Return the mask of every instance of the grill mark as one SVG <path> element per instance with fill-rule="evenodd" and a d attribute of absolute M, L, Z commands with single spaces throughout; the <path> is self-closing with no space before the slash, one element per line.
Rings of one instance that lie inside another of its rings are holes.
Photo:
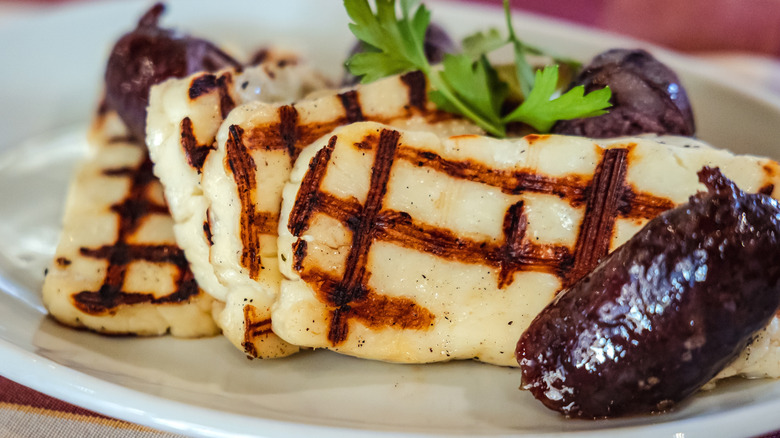
<path fill-rule="evenodd" d="M 575 245 L 573 265 L 567 275 L 566 284 L 571 284 L 592 270 L 609 251 L 613 230 L 618 214 L 619 200 L 626 187 L 625 179 L 626 178 L 628 149 L 606 149 L 589 186 L 589 195 L 584 216 Z"/>
<path fill-rule="evenodd" d="M 400 147 L 398 157 L 419 167 L 431 168 L 455 178 L 463 179 L 488 185 L 498 188 L 505 193 L 514 195 L 529 192 L 548 194 L 567 199 L 575 206 L 581 204 L 585 199 L 583 187 L 585 184 L 582 178 L 577 176 L 569 176 L 561 178 L 554 178 L 535 174 L 531 172 L 505 171 L 494 169 L 480 163 L 470 160 L 458 161 L 448 160 L 432 152 L 419 150 L 409 147 Z"/>
<path fill-rule="evenodd" d="M 425 252 L 443 258 L 470 264 L 485 264 L 500 270 L 506 265 L 507 272 L 512 268 L 550 273 L 560 275 L 560 265 L 570 264 L 572 256 L 567 247 L 558 245 L 540 245 L 525 241 L 522 246 L 516 245 L 520 240 L 520 222 L 525 220 L 521 210 L 512 213 L 517 215 L 517 225 L 512 225 L 506 230 L 509 237 L 508 241 L 514 244 L 513 249 L 507 250 L 507 243 L 479 241 L 459 237 L 449 229 L 437 227 L 414 221 L 409 213 L 385 209 L 377 215 L 372 231 L 375 240 L 387 242 L 403 247 Z M 346 223 L 353 220 L 359 213 L 361 206 L 357 201 L 348 201 L 330 197 L 329 202 L 321 202 L 310 208 L 312 214 L 320 212 Z M 294 263 L 298 271 L 303 270 L 305 251 L 297 255 Z M 507 251 L 513 251 L 515 258 L 508 263 Z M 505 285 L 512 284 L 509 280 Z"/>
<path fill-rule="evenodd" d="M 217 88 L 217 77 L 213 74 L 204 74 L 194 78 L 191 82 L 188 92 L 190 100 L 195 100 L 201 96 L 210 93 Z"/>
<path fill-rule="evenodd" d="M 220 111 L 223 120 L 227 117 L 228 113 L 235 107 L 235 102 L 230 94 L 229 89 L 233 82 L 232 74 L 226 72 L 218 77 L 213 74 L 204 74 L 193 79 L 188 90 L 189 99 L 194 100 L 203 95 L 210 94 L 216 89 L 219 97 Z"/>
<path fill-rule="evenodd" d="M 207 242 L 210 247 L 213 246 L 213 235 L 211 231 L 211 227 L 209 218 L 203 223 L 203 229 Z"/>
<path fill-rule="evenodd" d="M 183 151 L 184 150 L 187 162 L 190 166 L 198 171 L 200 174 L 206 159 L 211 151 L 216 150 L 215 146 L 207 144 L 202 145 L 198 144 L 194 134 L 192 121 L 189 117 L 185 117 L 181 122 L 180 135 L 180 140 Z"/>
<path fill-rule="evenodd" d="M 448 160 L 430 151 L 421 151 L 411 147 L 399 146 L 397 157 L 419 167 L 432 168 L 451 177 L 476 182 L 498 188 L 505 193 L 515 195 L 525 193 L 535 193 L 553 195 L 566 200 L 575 208 L 587 201 L 588 185 L 582 177 L 575 175 L 560 177 L 550 177 L 537 174 L 531 171 L 505 171 L 494 169 L 477 162 L 469 160 L 460 161 Z M 626 186 L 618 196 L 617 209 L 620 217 L 649 219 L 675 206 L 673 201 L 645 193 L 636 193 Z"/>
<path fill-rule="evenodd" d="M 302 147 L 297 147 L 298 136 L 298 113 L 293 105 L 286 105 L 279 108 L 279 117 L 280 121 L 279 128 L 279 133 L 282 143 L 285 147 L 289 156 L 291 157 L 291 163 L 298 155 Z"/>
<path fill-rule="evenodd" d="M 514 204 L 508 209 L 503 222 L 503 230 L 505 239 L 500 266 L 498 284 L 500 289 L 511 284 L 513 280 L 513 274 L 518 268 L 517 264 L 523 257 L 527 249 L 528 245 L 524 244 L 524 240 L 527 228 L 527 219 L 523 213 L 523 202 L 521 201 Z"/>
<path fill-rule="evenodd" d="M 404 329 L 422 330 L 430 327 L 435 319 L 435 315 L 427 309 L 407 297 L 390 297 L 382 295 L 369 288 L 365 287 L 363 296 L 350 303 L 346 306 L 332 307 L 329 317 L 330 333 L 345 339 L 348 335 L 348 320 L 356 319 L 369 328 L 378 329 L 389 327 Z M 339 292 L 340 279 L 316 269 L 311 269 L 301 273 L 301 277 L 306 283 L 319 285 L 318 291 L 325 302 L 332 305 Z"/>
<path fill-rule="evenodd" d="M 257 308 L 252 305 L 245 305 L 243 308 L 243 313 L 245 326 L 244 331 L 244 341 L 242 345 L 246 354 L 251 358 L 258 357 L 258 353 L 255 344 L 255 339 L 262 337 L 266 337 L 272 333 L 272 322 L 270 318 L 263 318 Z"/>
<path fill-rule="evenodd" d="M 298 239 L 293 245 L 293 266 L 295 270 L 299 273 L 303 271 L 303 261 L 306 257 L 308 242 L 302 239 Z"/>
<path fill-rule="evenodd" d="M 363 121 L 364 119 L 361 106 L 359 99 L 359 93 L 355 90 L 351 90 L 340 94 L 338 96 L 345 111 L 345 116 L 348 123 Z"/>
<path fill-rule="evenodd" d="M 303 148 L 340 126 L 345 125 L 357 120 L 364 120 L 387 124 L 397 119 L 407 117 L 413 113 L 412 108 L 416 109 L 420 116 L 432 124 L 456 118 L 451 114 L 426 108 L 426 84 L 424 75 L 418 72 L 414 72 L 402 76 L 401 80 L 409 89 L 409 99 L 403 110 L 389 117 L 368 115 L 363 114 L 362 109 L 359 103 L 360 95 L 356 90 L 346 92 L 337 96 L 345 110 L 345 115 L 337 117 L 331 120 L 314 123 L 301 123 L 297 110 L 293 105 L 280 106 L 277 111 L 279 112 L 279 122 L 263 124 L 246 130 L 244 142 L 249 150 L 286 150 L 292 163 L 296 160 Z"/>
<path fill-rule="evenodd" d="M 256 193 L 256 166 L 253 158 L 243 143 L 242 137 L 244 132 L 240 126 L 230 125 L 228 139 L 226 143 L 226 159 L 233 174 L 238 190 L 238 195 L 241 206 L 240 223 L 240 237 L 242 244 L 241 265 L 248 270 L 250 278 L 257 279 L 262 268 L 262 262 L 260 256 L 260 245 L 257 212 L 254 201 Z"/>
<path fill-rule="evenodd" d="M 330 139 L 327 145 L 318 151 L 309 163 L 309 168 L 302 181 L 293 207 L 289 216 L 288 225 L 288 229 L 293 235 L 298 236 L 305 232 L 308 228 L 311 215 L 322 197 L 319 189 L 327 171 L 327 166 L 329 162 L 337 140 L 337 136 L 333 135 Z"/>
<path fill-rule="evenodd" d="M 676 204 L 670 200 L 657 197 L 653 195 L 645 193 L 637 193 L 629 187 L 623 191 L 623 195 L 618 201 L 618 212 L 621 217 L 637 219 L 650 219 L 669 209 L 674 208 Z"/>
<path fill-rule="evenodd" d="M 126 196 L 122 201 L 111 206 L 111 210 L 117 214 L 118 226 L 117 238 L 114 244 L 93 248 L 80 247 L 82 256 L 106 260 L 109 264 L 101 287 L 96 291 L 82 291 L 72 296 L 74 306 L 86 313 L 96 315 L 111 313 L 119 306 L 146 303 L 156 304 L 185 302 L 200 292 L 182 250 L 174 245 L 153 245 L 129 244 L 127 241 L 140 226 L 149 214 L 168 214 L 167 207 L 153 202 L 147 198 L 148 186 L 156 180 L 152 172 L 152 162 L 147 155 L 136 169 L 128 166 L 104 170 L 103 175 L 118 177 L 131 177 L 131 184 Z M 152 293 L 134 292 L 126 292 L 122 290 L 129 264 L 139 260 L 157 263 L 168 263 L 177 267 L 176 289 L 173 293 L 157 298 Z"/>
<path fill-rule="evenodd" d="M 406 85 L 408 92 L 408 101 L 411 106 L 421 110 L 425 109 L 427 102 L 427 92 L 426 88 L 427 84 L 424 74 L 419 71 L 415 71 L 402 75 L 400 78 L 402 82 Z"/>
<path fill-rule="evenodd" d="M 224 120 L 236 105 L 229 91 L 230 86 L 232 85 L 233 79 L 232 75 L 228 72 L 225 72 L 218 80 L 220 100 L 220 110 L 222 119 Z"/>
<path fill-rule="evenodd" d="M 396 149 L 400 135 L 399 131 L 383 130 L 380 134 L 366 201 L 356 223 L 353 227 L 352 246 L 346 258 L 344 275 L 331 296 L 331 302 L 336 308 L 332 313 L 332 319 L 328 339 L 333 345 L 337 345 L 345 341 L 348 333 L 348 318 L 351 308 L 350 303 L 366 298 L 369 291 L 365 285 L 368 279 L 366 269 L 369 251 L 373 240 L 372 228 L 381 209 L 387 187 Z"/>

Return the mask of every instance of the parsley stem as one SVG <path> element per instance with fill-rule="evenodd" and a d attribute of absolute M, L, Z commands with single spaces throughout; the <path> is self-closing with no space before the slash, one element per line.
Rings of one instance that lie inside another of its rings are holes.
<path fill-rule="evenodd" d="M 431 87 L 443 95 L 460 113 L 468 118 L 491 135 L 502 138 L 506 136 L 506 132 L 503 126 L 497 126 L 475 112 L 461 100 L 446 82 L 441 77 L 439 72 L 432 72 L 429 65 L 428 68 L 422 70 L 430 82 Z"/>

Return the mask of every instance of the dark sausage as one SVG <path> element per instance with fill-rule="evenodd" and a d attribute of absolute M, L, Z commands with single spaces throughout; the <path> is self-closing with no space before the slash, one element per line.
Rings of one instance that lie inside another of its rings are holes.
<path fill-rule="evenodd" d="M 165 7 L 159 2 L 145 13 L 139 21 L 137 28 L 121 37 L 113 48 L 108 60 L 105 75 L 107 106 L 117 112 L 134 137 L 139 140 L 144 140 L 145 136 L 146 108 L 148 104 L 149 92 L 152 86 L 169 78 L 180 78 L 199 71 L 214 71 L 228 67 L 241 67 L 239 63 L 208 41 L 188 36 L 169 29 L 163 29 L 158 26 L 159 19 Z"/>
<path fill-rule="evenodd" d="M 695 132 L 694 116 L 686 92 L 674 71 L 644 50 L 612 49 L 597 56 L 583 70 L 573 82 L 570 87 L 583 85 L 588 92 L 609 86 L 612 92 L 612 106 L 607 114 L 595 117 L 559 121 L 553 128 L 552 133 L 600 138 L 608 138 L 649 133 L 693 136 Z"/>
<path fill-rule="evenodd" d="M 704 168 L 698 175 L 709 190 L 690 197 L 689 202 L 652 220 L 630 240 L 610 255 L 592 272 L 560 295 L 537 316 L 518 342 L 516 353 L 522 371 L 523 385 L 548 407 L 573 417 L 594 418 L 663 411 L 689 396 L 711 379 L 741 352 L 756 332 L 768 324 L 780 306 L 780 207 L 777 201 L 765 195 L 745 194 L 716 169 Z"/>

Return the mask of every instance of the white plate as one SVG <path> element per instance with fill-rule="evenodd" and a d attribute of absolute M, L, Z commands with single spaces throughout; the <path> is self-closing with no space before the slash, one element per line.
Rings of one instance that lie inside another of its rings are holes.
<path fill-rule="evenodd" d="M 37 292 L 56 242 L 63 199 L 71 169 L 84 148 L 84 130 L 96 103 L 106 53 L 117 36 L 131 27 L 149 4 L 143 1 L 82 3 L 0 28 L 0 198 L 0 374 L 54 396 L 98 412 L 161 429 L 203 436 L 363 436 L 370 434 L 525 436 L 570 433 L 577 436 L 620 436 L 629 431 L 642 436 L 745 436 L 780 429 L 780 381 L 738 381 L 699 395 L 674 413 L 610 421 L 567 421 L 542 406 L 520 390 L 517 370 L 466 362 L 422 366 L 394 365 L 343 357 L 323 351 L 303 353 L 280 361 L 248 361 L 221 337 L 200 340 L 109 338 L 63 328 L 46 317 Z M 329 72 L 336 75 L 351 39 L 339 2 L 250 0 L 212 1 L 172 0 L 165 22 L 218 41 L 247 49 L 272 41 L 302 48 Z M 739 151 L 780 157 L 775 145 L 780 133 L 780 101 L 714 71 L 712 66 L 656 49 L 656 53 L 680 72 L 694 103 L 700 135 L 714 144 Z M 640 43 L 535 17 L 517 16 L 516 28 L 529 42 L 581 60 L 614 46 L 636 46 Z M 490 26 L 503 27 L 501 11 L 450 3 L 433 5 L 434 18 L 459 36 Z"/>

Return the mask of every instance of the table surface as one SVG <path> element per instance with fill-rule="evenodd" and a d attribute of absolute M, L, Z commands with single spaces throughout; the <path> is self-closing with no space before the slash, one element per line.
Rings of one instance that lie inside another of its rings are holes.
<path fill-rule="evenodd" d="M 577 0 L 561 0 L 554 2 L 543 0 L 512 0 L 513 7 L 627 34 L 703 57 L 750 82 L 764 87 L 769 92 L 780 94 L 780 25 L 780 0 L 746 0 L 742 2 L 714 0 L 702 1 L 657 0 L 653 2 L 642 0 L 595 0 L 588 2 Z M 180 436 L 106 417 L 50 397 L 0 376 L 0 437 L 66 437 L 167 438 Z M 11 2 L 0 1 L 0 26 L 9 21 L 47 8 L 58 7 L 67 0 L 44 0 L 36 2 L 21 1 Z M 703 10 L 713 9 L 713 3 L 723 3 L 726 8 L 719 17 L 706 12 L 710 25 L 697 27 L 696 36 L 690 33 L 691 26 L 681 24 L 686 17 L 703 15 Z M 670 20 L 655 20 L 654 25 L 664 21 L 662 28 L 651 28 L 642 14 L 653 13 L 664 7 L 674 8 L 678 13 Z M 739 29 L 725 40 L 722 28 Z M 779 430 L 762 438 L 780 438 Z M 484 3 L 501 3 L 496 0 L 469 0 Z M 743 5 L 734 10 L 734 4 Z M 653 12 L 647 9 L 652 4 Z M 744 27 L 752 28 L 749 33 Z M 749 21 L 753 26 L 745 26 Z"/>

